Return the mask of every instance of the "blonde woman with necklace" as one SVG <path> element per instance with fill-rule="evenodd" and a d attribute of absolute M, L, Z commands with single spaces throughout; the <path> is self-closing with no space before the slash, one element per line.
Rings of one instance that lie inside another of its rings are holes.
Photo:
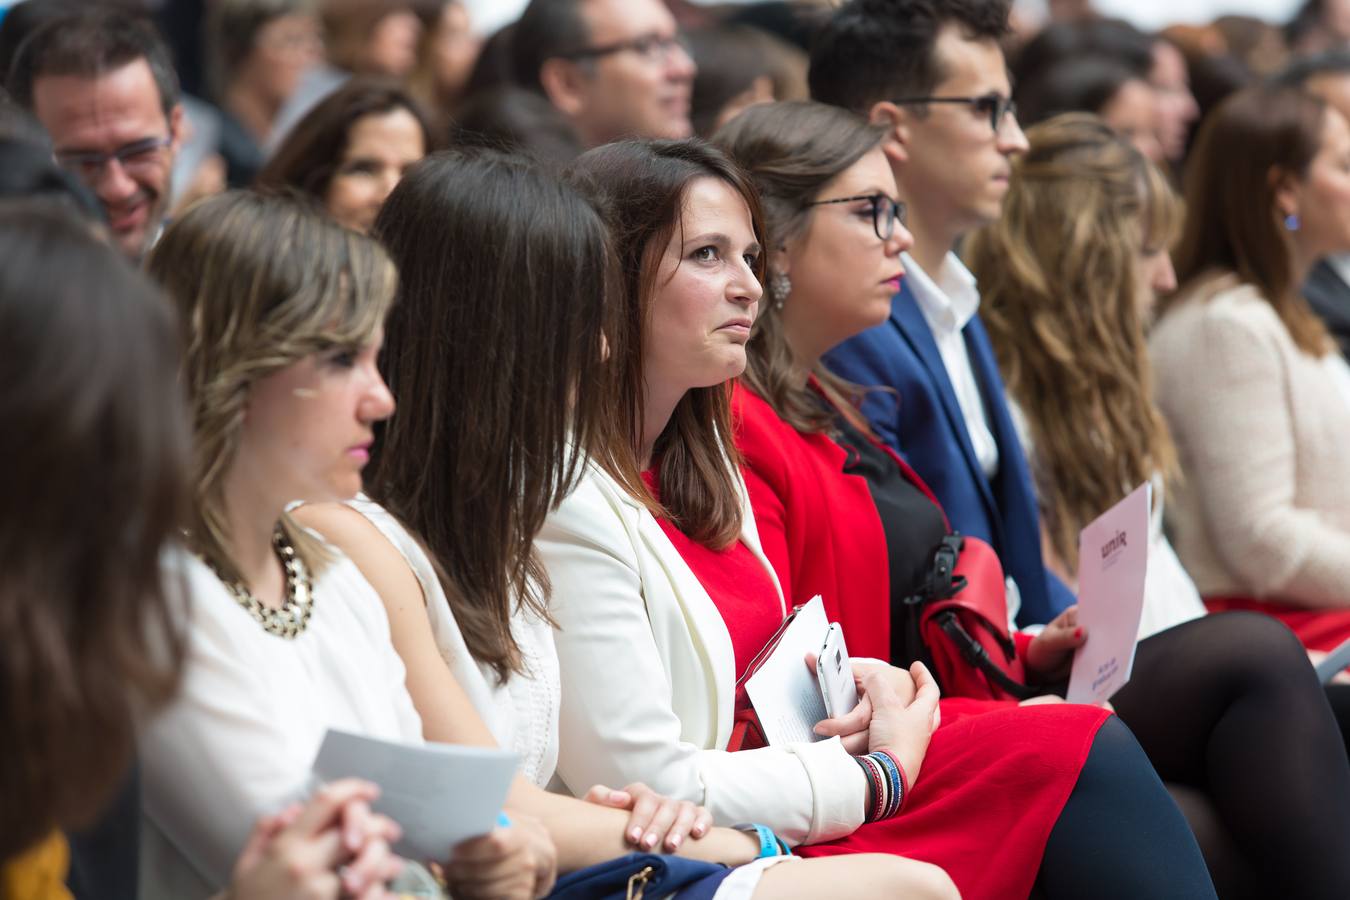
<path fill-rule="evenodd" d="M 378 246 L 296 201 L 240 192 L 204 201 L 167 230 L 148 265 L 179 309 L 187 352 L 185 375 L 195 436 L 194 492 L 186 546 L 169 565 L 187 586 L 192 600 L 187 664 L 180 696 L 150 727 L 142 745 L 149 865 L 144 876 L 149 896 L 200 896 L 223 883 L 253 818 L 304 792 L 315 752 L 329 727 L 412 744 L 422 741 L 421 723 L 404 686 L 404 668 L 392 646 L 382 603 L 348 560 L 295 523 L 285 511 L 293 501 L 344 500 L 358 491 L 375 424 L 393 413 L 394 403 L 375 366 L 383 320 L 395 293 L 395 268 Z M 529 898 L 552 881 L 551 843 L 519 825 L 482 840 L 479 869 L 493 896 Z M 362 898 L 384 897 L 384 883 L 397 867 L 384 843 L 348 846 L 341 890 Z"/>

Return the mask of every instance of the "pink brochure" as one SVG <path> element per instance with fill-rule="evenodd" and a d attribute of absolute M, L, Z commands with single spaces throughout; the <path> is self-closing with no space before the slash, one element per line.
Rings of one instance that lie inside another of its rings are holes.
<path fill-rule="evenodd" d="M 1145 593 L 1145 580 L 1148 563 L 1151 485 L 1146 482 L 1080 532 L 1079 563 L 1078 623 L 1087 631 L 1087 642 L 1075 653 L 1066 699 L 1072 703 L 1094 704 L 1110 699 L 1130 678 Z"/>

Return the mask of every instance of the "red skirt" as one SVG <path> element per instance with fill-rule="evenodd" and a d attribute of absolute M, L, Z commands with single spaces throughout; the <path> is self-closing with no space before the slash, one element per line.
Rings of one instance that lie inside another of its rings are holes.
<path fill-rule="evenodd" d="M 1240 611 L 1251 611 L 1263 613 L 1284 622 L 1308 649 L 1326 651 L 1334 649 L 1350 637 L 1350 609 L 1309 609 L 1247 598 L 1219 597 L 1206 597 L 1203 602 L 1211 612 Z"/>
<path fill-rule="evenodd" d="M 1049 835 L 1075 785 L 1100 725 L 1110 713 L 1095 706 L 1060 704 L 1019 707 L 1012 702 L 955 698 L 940 700 L 941 724 L 930 743 L 920 774 L 902 813 L 893 819 L 864 825 L 851 835 L 831 842 L 795 848 L 798 856 L 813 857 L 866 852 L 888 853 L 936 864 L 948 872 L 965 900 L 1025 898 L 1035 882 Z"/>

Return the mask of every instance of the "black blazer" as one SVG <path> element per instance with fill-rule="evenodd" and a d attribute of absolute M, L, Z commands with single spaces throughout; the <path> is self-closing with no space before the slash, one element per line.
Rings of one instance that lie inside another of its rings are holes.
<path fill-rule="evenodd" d="M 1324 260 L 1316 264 L 1303 287 L 1304 295 L 1314 310 L 1323 320 L 1345 356 L 1350 360 L 1350 284 L 1346 283 L 1330 263 Z"/>

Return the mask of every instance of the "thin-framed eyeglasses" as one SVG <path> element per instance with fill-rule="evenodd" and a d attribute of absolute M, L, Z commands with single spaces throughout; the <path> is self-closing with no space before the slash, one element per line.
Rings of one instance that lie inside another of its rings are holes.
<path fill-rule="evenodd" d="M 606 44 L 579 48 L 559 54 L 562 58 L 575 60 L 582 59 L 592 59 L 624 52 L 632 51 L 646 62 L 654 64 L 667 62 L 678 52 L 687 52 L 686 44 L 680 35 L 668 35 L 649 34 L 630 39 Z"/>
<path fill-rule="evenodd" d="M 1016 118 L 1016 102 L 1011 98 L 994 93 L 984 95 L 967 97 L 941 96 L 913 97 L 896 99 L 891 102 L 898 104 L 958 103 L 969 105 L 978 112 L 988 116 L 992 130 L 997 134 L 1005 117 L 1010 113 Z"/>
<path fill-rule="evenodd" d="M 907 208 L 905 203 L 893 199 L 883 194 L 862 195 L 813 201 L 805 205 L 809 207 L 865 201 L 870 203 L 874 230 L 880 240 L 887 241 L 894 235 L 896 223 L 905 226 L 907 218 Z"/>
<path fill-rule="evenodd" d="M 154 137 L 140 140 L 126 144 L 108 153 L 93 151 L 59 151 L 54 155 L 60 166 L 86 180 L 96 180 L 109 162 L 116 160 L 124 170 L 130 173 L 143 172 L 159 165 L 161 161 L 161 151 L 171 145 L 172 137 Z"/>

